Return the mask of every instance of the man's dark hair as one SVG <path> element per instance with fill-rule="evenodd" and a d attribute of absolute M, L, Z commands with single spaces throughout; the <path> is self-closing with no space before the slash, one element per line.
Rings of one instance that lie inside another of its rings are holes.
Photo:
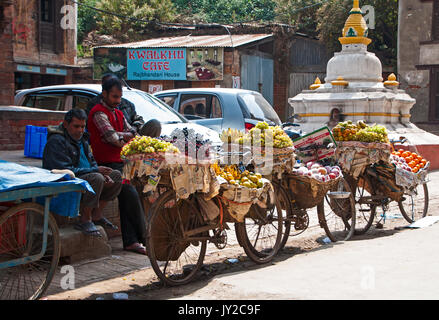
<path fill-rule="evenodd" d="M 68 123 L 70 124 L 72 122 L 73 118 L 75 118 L 79 120 L 87 120 L 87 116 L 86 112 L 82 109 L 78 108 L 73 108 L 66 113 L 65 116 L 64 120 Z"/>
<path fill-rule="evenodd" d="M 122 85 L 121 81 L 117 78 L 108 78 L 102 85 L 102 91 L 110 92 L 110 90 L 114 87 L 115 87 L 120 90 L 122 90 Z"/>
<path fill-rule="evenodd" d="M 118 78 L 115 74 L 111 73 L 105 73 L 102 77 L 101 81 L 102 85 L 106 80 L 108 80 L 112 78 L 118 79 Z"/>

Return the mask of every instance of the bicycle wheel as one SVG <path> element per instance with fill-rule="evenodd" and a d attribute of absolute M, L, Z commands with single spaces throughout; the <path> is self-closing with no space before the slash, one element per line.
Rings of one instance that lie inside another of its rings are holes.
<path fill-rule="evenodd" d="M 349 185 L 346 180 L 340 177 L 338 184 L 329 191 L 332 192 L 344 192 L 344 194 L 340 194 L 341 198 L 339 198 L 334 195 L 326 194 L 324 200 L 317 205 L 317 211 L 321 227 L 324 228 L 325 232 L 332 242 L 341 241 L 350 239 L 354 233 L 356 216 L 355 211 L 355 201 Z"/>
<path fill-rule="evenodd" d="M 355 228 L 354 235 L 360 235 L 366 233 L 372 225 L 373 221 L 375 217 L 376 209 L 376 205 L 371 203 L 372 197 L 376 195 L 374 188 L 368 176 L 366 175 L 362 175 L 360 180 L 355 182 L 355 191 L 354 193 L 356 209 L 356 215 Z"/>
<path fill-rule="evenodd" d="M 149 210 L 147 224 L 147 250 L 150 261 L 154 271 L 161 280 L 167 284 L 172 286 L 185 284 L 191 281 L 195 276 L 202 265 L 206 251 L 208 232 L 196 234 L 190 237 L 183 234 L 186 232 L 205 225 L 200 212 L 191 202 L 191 200 L 177 200 L 175 192 L 170 190 L 160 196 Z M 200 240 L 194 240 L 193 237 L 203 237 L 206 239 Z"/>
<path fill-rule="evenodd" d="M 283 226 L 282 231 L 282 237 L 280 245 L 278 250 L 282 250 L 285 246 L 287 242 L 290 235 L 292 218 L 293 218 L 292 211 L 291 202 L 287 192 L 280 184 L 273 183 L 274 188 L 277 196 L 279 200 L 282 213 Z"/>
<path fill-rule="evenodd" d="M 429 195 L 427 185 L 426 183 L 421 185 L 418 185 L 414 188 L 408 193 L 404 193 L 403 199 L 398 202 L 398 205 L 401 213 L 408 222 L 412 223 L 426 216 L 428 211 L 429 199 Z"/>
<path fill-rule="evenodd" d="M 261 264 L 266 263 L 272 260 L 279 250 L 283 235 L 283 212 L 281 202 L 278 197 L 273 194 L 274 199 L 274 203 L 267 208 L 262 208 L 255 204 L 251 206 L 249 213 L 244 218 L 244 222 L 239 223 L 235 223 L 235 230 L 241 242 L 242 247 L 249 258 L 256 263 Z M 267 201 L 268 203 L 272 203 L 272 201 Z"/>
<path fill-rule="evenodd" d="M 39 260 L 16 266 L 0 269 L 0 300 L 34 300 L 40 298 L 48 288 L 57 268 L 60 252 L 60 244 L 58 227 L 53 216 L 49 212 L 47 245 L 45 253 Z M 34 203 L 23 203 L 9 209 L 0 216 L 0 263 L 35 255 L 41 253 L 43 242 L 44 209 L 41 205 Z"/>

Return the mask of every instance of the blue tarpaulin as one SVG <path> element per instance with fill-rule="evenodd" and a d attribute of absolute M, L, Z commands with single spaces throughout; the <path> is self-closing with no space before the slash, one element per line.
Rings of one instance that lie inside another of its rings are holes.
<path fill-rule="evenodd" d="M 67 174 L 53 174 L 48 170 L 36 167 L 28 166 L 24 166 L 16 163 L 4 161 L 0 159 L 0 193 L 15 190 L 39 187 L 55 187 L 69 185 L 81 185 L 83 189 L 95 193 L 87 181 L 76 178 L 72 178 Z M 81 194 L 78 192 L 64 192 L 53 198 L 50 204 L 50 210 L 53 212 L 63 216 L 77 216 L 79 207 L 79 202 Z M 43 204 L 45 197 L 38 197 L 36 202 Z"/>

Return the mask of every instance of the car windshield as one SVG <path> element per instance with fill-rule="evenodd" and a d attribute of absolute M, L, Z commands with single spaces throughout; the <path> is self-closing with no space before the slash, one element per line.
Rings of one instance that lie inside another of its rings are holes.
<path fill-rule="evenodd" d="M 255 93 L 242 93 L 237 96 L 242 100 L 252 118 L 259 120 L 263 120 L 267 119 L 273 122 L 277 125 L 280 125 L 281 123 L 280 119 L 269 102 L 265 100 L 265 99 L 261 94 Z"/>
<path fill-rule="evenodd" d="M 163 123 L 178 123 L 187 122 L 187 120 L 171 109 L 165 104 L 158 99 L 147 94 L 139 91 L 123 91 L 123 98 L 125 98 L 131 102 L 135 105 L 136 113 L 141 116 L 142 116 L 145 122 L 150 120 L 155 119 Z"/>

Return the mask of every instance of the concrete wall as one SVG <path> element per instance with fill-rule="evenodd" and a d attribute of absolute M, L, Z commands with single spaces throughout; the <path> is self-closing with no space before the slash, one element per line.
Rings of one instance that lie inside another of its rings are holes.
<path fill-rule="evenodd" d="M 419 42 L 431 40 L 433 2 L 422 2 L 418 0 L 399 0 L 399 17 L 398 40 L 398 80 L 400 83 L 400 88 L 406 90 L 407 93 L 417 101 L 411 111 L 412 116 L 411 121 L 415 123 L 420 122 L 427 122 L 429 113 L 430 75 L 430 70 L 418 70 L 415 66 L 420 64 L 421 51 Z M 423 53 L 424 57 L 427 54 Z"/>

